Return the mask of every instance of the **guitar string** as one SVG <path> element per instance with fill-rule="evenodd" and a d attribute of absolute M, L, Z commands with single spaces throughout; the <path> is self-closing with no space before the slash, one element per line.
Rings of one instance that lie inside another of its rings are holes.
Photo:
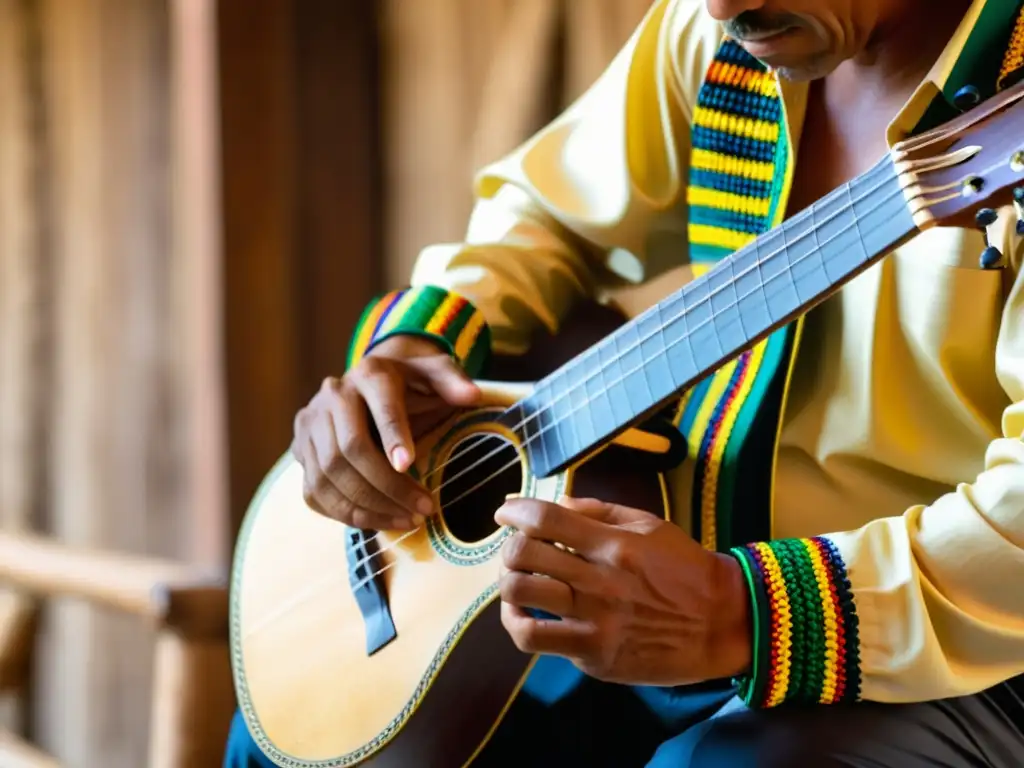
<path fill-rule="evenodd" d="M 656 330 L 641 338 L 621 352 L 616 352 L 617 356 L 616 360 L 621 359 L 644 343 L 660 333 L 664 333 L 664 326 L 675 322 L 688 312 L 710 302 L 722 292 L 734 286 L 735 282 L 754 270 L 759 270 L 773 258 L 785 252 L 790 246 L 795 245 L 814 234 L 817 229 L 850 210 L 859 202 L 899 177 L 888 178 L 872 187 L 856 199 L 852 199 L 824 220 L 812 223 L 811 227 L 804 231 L 791 241 L 784 240 L 784 247 L 757 258 L 751 265 L 733 277 L 732 281 L 711 291 L 693 304 L 686 307 Z M 596 378 L 601 373 L 595 373 L 576 383 L 547 404 L 511 427 L 512 431 L 516 431 L 553 408 L 556 404 Z M 457 451 L 445 461 L 423 476 L 422 481 L 427 479 L 476 447 L 488 438 L 481 438 Z M 786 225 L 791 226 L 813 217 L 817 207 L 825 200 L 820 200 L 792 218 Z M 885 166 L 881 162 L 859 178 L 863 180 L 867 180 Z M 577 364 L 596 353 L 596 346 L 580 354 Z M 846 183 L 832 193 L 837 195 L 843 191 L 848 191 L 855 179 Z M 466 468 L 459 474 L 448 479 L 453 480 L 477 466 L 479 462 Z M 603 394 L 619 383 L 621 379 L 605 387 L 599 394 Z M 517 406 L 512 406 L 504 411 L 501 415 L 508 415 Z M 676 294 L 676 301 L 683 296 L 684 287 Z M 697 331 L 711 320 L 702 323 L 692 330 Z M 882 202 L 887 203 L 894 195 L 889 195 Z M 483 457 L 478 461 L 484 461 L 492 454 Z M 732 309 L 736 304 L 724 308 L 726 310 Z M 538 389 L 544 384 L 543 380 L 538 384 Z M 634 326 L 642 315 L 634 320 Z M 630 372 L 623 378 L 627 378 L 634 372 Z M 657 312 L 657 306 L 650 311 Z M 543 429 L 535 437 L 543 433 Z"/>
<path fill-rule="evenodd" d="M 499 470 L 489 475 L 475 485 L 448 503 L 454 504 L 481 486 L 492 480 L 519 462 L 518 454 L 516 458 L 506 464 Z M 355 567 L 362 565 L 376 556 L 393 549 L 404 539 L 421 530 L 424 526 L 418 526 L 400 536 L 386 546 L 381 548 L 377 552 L 358 561 Z M 360 588 L 398 563 L 402 556 L 397 556 L 392 561 L 373 572 L 353 586 L 353 591 Z M 845 226 L 832 237 L 819 245 L 816 252 L 820 250 L 822 246 L 827 244 L 851 229 L 859 227 L 859 222 L 855 220 L 853 224 Z M 543 430 L 538 432 L 534 437 L 539 437 L 543 432 L 556 426 L 559 422 L 570 416 L 588 403 L 589 399 L 569 412 L 565 417 L 554 422 Z M 902 188 L 894 192 L 886 195 L 878 205 L 873 208 L 871 212 L 877 212 L 894 197 L 903 192 Z M 891 179 L 876 186 L 841 210 L 846 210 L 853 208 L 855 204 L 871 193 L 890 181 Z M 749 292 L 732 304 L 726 307 L 724 311 L 733 308 L 749 296 L 764 288 L 764 281 L 761 286 L 753 291 Z M 984 176 L 998 168 L 1003 163 L 994 163 L 978 175 Z M 644 366 L 642 364 L 635 369 L 626 374 L 611 385 L 613 387 Z M 794 261 L 793 265 L 813 256 L 813 253 L 809 253 Z M 666 349 L 669 349 L 687 339 L 689 335 L 681 337 Z M 783 251 L 779 250 L 765 257 L 764 262 Z M 380 536 L 383 532 L 379 531 L 366 541 L 371 541 Z M 713 322 L 714 316 L 694 329 L 698 329 L 709 322 Z M 503 444 L 501 450 L 509 448 L 515 450 L 514 446 Z M 769 278 L 769 281 L 779 276 L 785 273 L 780 273 Z M 455 459 L 450 458 L 442 466 L 449 464 Z M 678 315 L 668 322 L 672 323 L 680 316 Z M 803 234 L 801 238 L 810 234 L 809 230 Z M 596 394 L 603 394 L 607 392 L 609 387 L 603 391 Z M 849 190 L 850 183 L 846 183 L 845 187 Z M 820 225 L 815 224 L 812 229 L 816 229 Z M 437 489 L 439 493 L 444 484 Z M 524 441 L 523 446 L 529 443 Z M 757 262 L 756 266 L 762 262 Z"/>
<path fill-rule="evenodd" d="M 866 180 L 885 167 L 881 161 L 861 176 L 846 183 L 829 195 L 846 192 L 849 199 L 831 215 L 819 222 L 813 222 L 809 228 L 792 240 L 786 240 L 783 234 L 784 246 L 756 260 L 743 271 L 733 277 L 731 282 L 720 287 L 695 303 L 679 312 L 656 330 L 651 332 L 623 351 L 616 353 L 615 363 L 658 334 L 664 334 L 664 328 L 675 322 L 692 309 L 710 301 L 721 292 L 735 286 L 736 281 L 755 270 L 760 271 L 762 266 L 792 246 L 813 235 L 824 225 L 846 212 L 855 208 L 857 204 L 892 181 L 898 181 L 898 175 L 876 184 L 854 200 L 850 190 L 853 183 L 859 179 Z M 613 388 L 647 365 L 651 361 L 643 361 L 637 366 L 580 403 L 563 416 L 557 418 L 521 443 L 524 448 L 535 439 L 554 428 L 586 406 L 596 397 L 607 394 Z M 559 402 L 601 374 L 596 373 L 575 384 L 511 428 L 515 431 L 554 407 Z M 808 253 L 794 261 L 787 269 L 762 281 L 758 289 L 749 292 L 719 311 L 720 315 L 736 307 L 774 279 L 792 273 L 793 267 L 816 254 Z M 494 436 L 487 435 L 458 451 L 425 475 L 423 480 L 442 470 L 477 446 Z M 449 483 L 464 475 L 494 455 L 512 446 L 502 444 L 459 472 L 447 479 L 436 489 L 438 493 Z M 686 340 L 696 332 L 716 319 L 713 314 L 667 347 L 661 354 Z M 825 201 L 828 195 L 789 220 L 791 224 L 813 216 L 818 205 Z M 817 251 L 851 229 L 861 227 L 857 220 L 844 227 L 826 241 L 817 244 Z M 901 188 L 885 196 L 870 212 L 876 212 L 905 190 Z M 1003 164 L 995 163 L 981 171 L 981 175 L 986 175 Z M 593 353 L 595 348 L 591 348 L 580 355 L 580 361 Z M 507 415 L 516 406 L 512 406 L 501 415 Z M 495 473 L 500 474 L 511 465 L 507 465 Z M 933 205 L 943 201 L 938 199 Z M 476 490 L 475 485 L 469 492 Z M 452 503 L 462 497 L 457 497 Z"/>
<path fill-rule="evenodd" d="M 565 415 L 550 424 L 522 443 L 524 447 L 586 406 L 595 397 L 605 394 L 613 387 L 643 368 L 644 362 L 572 409 Z M 442 483 L 435 491 L 439 496 L 442 489 L 456 479 L 496 454 L 510 449 L 518 453 L 516 447 L 503 442 L 500 447 L 491 451 L 468 467 Z M 515 465 L 519 460 L 518 456 L 447 503 L 454 504 Z M 385 547 L 356 561 L 353 567 L 358 567 L 374 557 L 395 547 L 398 543 L 414 533 L 421 530 L 423 526 L 419 526 L 403 534 Z M 821 248 L 852 229 L 859 227 L 859 221 L 845 226 L 834 235 L 820 244 L 815 252 L 806 254 L 793 262 L 793 266 L 818 254 Z M 771 276 L 757 288 L 743 295 L 736 301 L 725 307 L 722 312 L 732 309 L 749 297 L 762 290 L 768 282 L 789 273 L 788 271 Z M 853 208 L 855 204 L 893 179 L 888 179 L 844 207 L 832 217 L 814 225 L 812 230 L 829 221 L 840 213 Z M 666 351 L 689 339 L 692 334 L 715 320 L 712 316 L 666 347 Z M 878 211 L 893 198 L 904 192 L 901 188 L 883 198 L 873 211 Z M 785 250 L 781 249 L 768 254 L 753 266 L 757 267 Z M 452 456 L 424 478 L 449 465 L 458 457 Z M 368 576 L 353 588 L 358 588 L 371 580 L 382 571 L 378 571 Z M 474 445 L 498 438 L 493 435 L 487 435 L 477 441 Z M 384 531 L 378 531 L 364 541 L 369 542 L 376 540 Z M 811 234 L 808 230 L 789 243 L 793 244 Z M 681 317 L 681 313 L 669 320 L 669 324 Z M 650 334 L 647 339 L 656 334 Z"/>
<path fill-rule="evenodd" d="M 518 451 L 514 445 L 504 443 L 498 448 L 494 449 L 465 469 L 441 483 L 435 491 L 440 499 L 440 493 L 446 485 L 498 453 L 510 449 L 517 452 L 517 457 L 447 503 L 454 504 L 483 485 L 492 480 L 519 462 Z M 587 407 L 595 398 L 608 393 L 611 388 L 621 383 L 634 374 L 642 370 L 647 363 L 643 362 L 627 372 L 607 387 L 574 406 L 565 414 L 555 419 L 521 444 L 524 448 L 533 440 L 568 420 L 575 414 Z M 770 277 L 758 287 L 739 297 L 736 301 L 724 308 L 721 312 L 727 311 L 736 307 L 746 299 L 763 290 L 768 283 L 785 273 L 780 273 Z M 695 327 L 692 332 L 682 336 L 665 348 L 665 352 L 688 340 L 691 335 L 702 327 L 715 321 L 712 317 Z M 834 236 L 821 244 L 826 245 L 847 231 L 859 225 L 855 224 L 846 227 Z M 793 261 L 794 266 L 807 258 L 812 258 L 812 253 Z M 886 200 L 890 199 L 895 195 L 889 195 Z M 448 460 L 442 467 L 452 462 Z"/>
<path fill-rule="evenodd" d="M 831 216 L 821 222 L 815 224 L 792 241 L 788 241 L 786 247 L 775 251 L 756 261 L 753 265 L 738 276 L 746 274 L 754 268 L 758 268 L 772 258 L 785 251 L 788 246 L 796 243 L 812 234 L 823 224 L 827 223 L 840 214 L 854 208 L 856 204 L 888 183 L 899 178 L 894 176 L 874 186 L 854 200 L 849 193 L 852 182 L 848 182 L 841 187 L 837 191 L 845 189 L 851 201 L 840 208 Z M 795 261 L 789 270 L 772 276 L 765 281 L 756 289 L 745 294 L 736 301 L 724 308 L 723 312 L 738 306 L 742 301 L 762 289 L 766 283 L 785 274 L 789 274 L 794 266 L 820 252 L 821 248 L 850 230 L 860 226 L 859 221 L 855 221 L 851 224 L 845 226 L 829 239 L 819 244 L 815 252 L 806 254 Z M 464 492 L 448 503 L 455 503 L 515 465 L 519 460 L 518 454 L 517 457 Z M 569 413 L 553 422 L 522 443 L 524 447 L 537 438 L 577 412 L 591 401 L 592 397 L 572 409 Z M 404 539 L 422 529 L 422 525 L 408 531 L 377 552 L 359 560 L 354 567 L 361 565 L 374 557 L 391 549 Z M 439 495 L 445 485 L 500 451 L 509 449 L 516 450 L 514 446 L 504 443 L 497 449 L 493 450 L 461 473 L 443 482 L 436 491 Z M 611 384 L 595 394 L 595 397 L 606 393 L 614 386 L 620 383 L 643 367 L 644 363 L 624 375 Z M 716 319 L 714 316 L 697 326 L 689 333 L 681 337 L 667 347 L 665 351 L 688 339 L 691 334 Z M 873 208 L 871 212 L 877 212 L 893 198 L 903 193 L 903 188 L 899 189 L 887 195 Z M 394 561 L 383 569 L 371 574 L 352 588 L 356 589 L 367 583 L 380 573 L 393 565 Z M 423 477 L 425 478 L 454 462 L 458 456 L 454 455 Z M 816 204 L 812 204 L 806 211 L 796 216 L 789 221 L 800 220 L 813 214 Z M 1000 167 L 1003 163 L 995 163 L 981 171 L 979 175 L 983 176 Z M 884 166 L 880 163 L 860 178 L 868 178 Z M 633 350 L 645 340 L 651 338 L 661 331 L 655 331 L 630 348 L 626 352 Z M 369 542 L 377 539 L 384 531 L 379 531 L 365 541 Z M 473 444 L 476 445 L 489 439 L 495 439 L 494 436 L 486 436 Z M 669 323 L 675 322 L 687 309 L 670 319 Z M 551 406 L 547 406 L 534 414 L 534 417 L 545 410 L 549 410 Z M 709 300 L 715 294 L 713 293 L 701 301 Z M 723 286 L 715 293 L 725 290 Z"/>
<path fill-rule="evenodd" d="M 722 286 L 694 304 L 684 308 L 655 331 L 651 332 L 623 351 L 617 353 L 616 362 L 658 334 L 664 334 L 664 327 L 677 321 L 687 312 L 708 302 L 724 290 L 735 286 L 735 282 L 754 270 L 758 271 L 773 258 L 783 253 L 790 247 L 813 235 L 820 227 L 853 208 L 859 202 L 894 179 L 888 179 L 873 187 L 856 199 L 844 205 L 829 217 L 814 224 L 783 247 L 760 258 L 733 278 L 732 283 Z M 596 397 L 604 395 L 649 363 L 645 361 L 610 384 L 606 385 L 567 413 L 522 442 L 523 448 L 587 405 Z M 510 429 L 516 431 L 544 413 L 553 409 L 556 404 L 597 377 L 600 373 L 590 376 L 574 385 Z M 791 273 L 793 267 L 815 254 L 807 254 L 793 262 L 789 269 L 763 280 L 758 288 L 746 294 L 719 312 L 723 313 L 736 307 L 746 299 L 761 290 L 774 279 Z M 423 476 L 422 480 L 426 480 L 493 436 L 488 435 L 475 441 L 453 455 Z M 507 444 L 502 444 L 446 480 L 436 489 L 438 493 L 449 483 L 471 471 L 492 456 L 507 448 Z M 665 350 L 690 339 L 695 333 L 717 319 L 713 316 L 694 327 L 670 345 Z M 860 225 L 856 224 L 844 228 L 823 243 L 818 243 L 818 250 L 851 229 Z M 879 204 L 875 211 L 901 193 L 901 189 L 886 196 Z M 849 188 L 849 183 L 839 189 Z M 501 415 L 510 413 L 510 408 Z"/>

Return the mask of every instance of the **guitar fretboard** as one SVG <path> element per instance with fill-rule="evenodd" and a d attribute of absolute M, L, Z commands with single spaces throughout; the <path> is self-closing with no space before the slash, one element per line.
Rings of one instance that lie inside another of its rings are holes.
<path fill-rule="evenodd" d="M 560 470 L 663 405 L 777 329 L 821 301 L 917 231 L 888 156 L 871 169 L 725 259 L 700 278 L 686 285 L 538 383 L 533 393 L 510 409 L 506 419 L 525 443 L 533 472 L 543 477 Z"/>

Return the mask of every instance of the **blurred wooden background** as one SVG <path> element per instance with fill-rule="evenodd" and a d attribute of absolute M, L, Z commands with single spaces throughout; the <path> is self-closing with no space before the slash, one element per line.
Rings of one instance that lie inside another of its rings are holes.
<path fill-rule="evenodd" d="M 0 0 L 0 528 L 41 532 L 64 543 L 157 556 L 224 571 L 246 502 L 266 469 L 287 445 L 294 413 L 326 375 L 339 372 L 352 325 L 372 292 L 403 283 L 420 247 L 461 237 L 471 203 L 469 183 L 474 169 L 514 147 L 580 93 L 606 65 L 646 10 L 650 0 L 390 0 L 354 3 L 329 0 Z M 123 618 L 68 601 L 52 601 L 46 607 L 38 638 L 32 693 L 15 717 L 38 743 L 73 768 L 139 768 L 147 763 L 153 632 Z"/>

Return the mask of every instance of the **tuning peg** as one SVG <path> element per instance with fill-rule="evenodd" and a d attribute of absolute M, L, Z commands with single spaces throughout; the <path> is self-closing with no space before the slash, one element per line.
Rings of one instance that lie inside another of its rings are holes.
<path fill-rule="evenodd" d="M 966 85 L 958 90 L 953 97 L 953 105 L 959 112 L 966 112 L 979 104 L 981 100 L 981 95 L 979 89 L 972 85 Z"/>
<path fill-rule="evenodd" d="M 1019 186 L 1013 190 L 1014 205 L 1018 219 L 1016 223 L 1016 235 L 1024 237 L 1024 186 Z"/>
<path fill-rule="evenodd" d="M 1002 260 L 1002 255 L 1001 251 L 990 243 L 988 235 L 988 227 L 992 225 L 997 219 L 998 215 L 995 210 L 988 208 L 983 208 L 976 213 L 975 220 L 976 224 L 983 234 L 986 247 L 980 258 L 980 264 L 981 268 L 986 270 L 996 268 Z"/>

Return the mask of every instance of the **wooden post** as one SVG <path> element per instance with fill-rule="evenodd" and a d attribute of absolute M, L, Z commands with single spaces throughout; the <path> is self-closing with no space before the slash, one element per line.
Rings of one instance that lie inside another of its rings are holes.
<path fill-rule="evenodd" d="M 7 768 L 62 768 L 61 764 L 54 758 L 10 732 L 0 730 L 0 764 Z"/>
<path fill-rule="evenodd" d="M 46 159 L 48 128 L 40 99 L 39 19 L 33 4 L 19 0 L 0 0 L 0 383 L 0 527 L 24 528 L 37 522 L 43 501 L 45 418 L 49 389 L 49 323 L 46 305 L 49 255 L 45 246 Z"/>
<path fill-rule="evenodd" d="M 374 3 L 327 0 L 222 0 L 217 9 L 224 224 L 225 317 L 232 508 L 236 526 L 259 482 L 290 443 L 295 413 L 315 392 L 322 378 L 342 371 L 349 338 L 363 306 L 381 286 L 379 131 L 376 100 L 377 34 Z"/>
<path fill-rule="evenodd" d="M 172 0 L 170 7 L 170 109 L 172 282 L 170 301 L 177 328 L 169 337 L 184 420 L 183 469 L 191 495 L 182 554 L 191 562 L 220 567 L 231 555 L 230 531 L 223 335 L 223 279 L 220 218 L 221 190 L 217 73 L 216 9 L 213 0 Z"/>
<path fill-rule="evenodd" d="M 229 656 L 225 642 L 184 635 L 175 630 L 165 629 L 158 635 L 155 659 L 150 758 L 146 768 L 197 768 L 201 766 L 218 767 L 222 761 L 228 726 L 234 704 Z"/>

